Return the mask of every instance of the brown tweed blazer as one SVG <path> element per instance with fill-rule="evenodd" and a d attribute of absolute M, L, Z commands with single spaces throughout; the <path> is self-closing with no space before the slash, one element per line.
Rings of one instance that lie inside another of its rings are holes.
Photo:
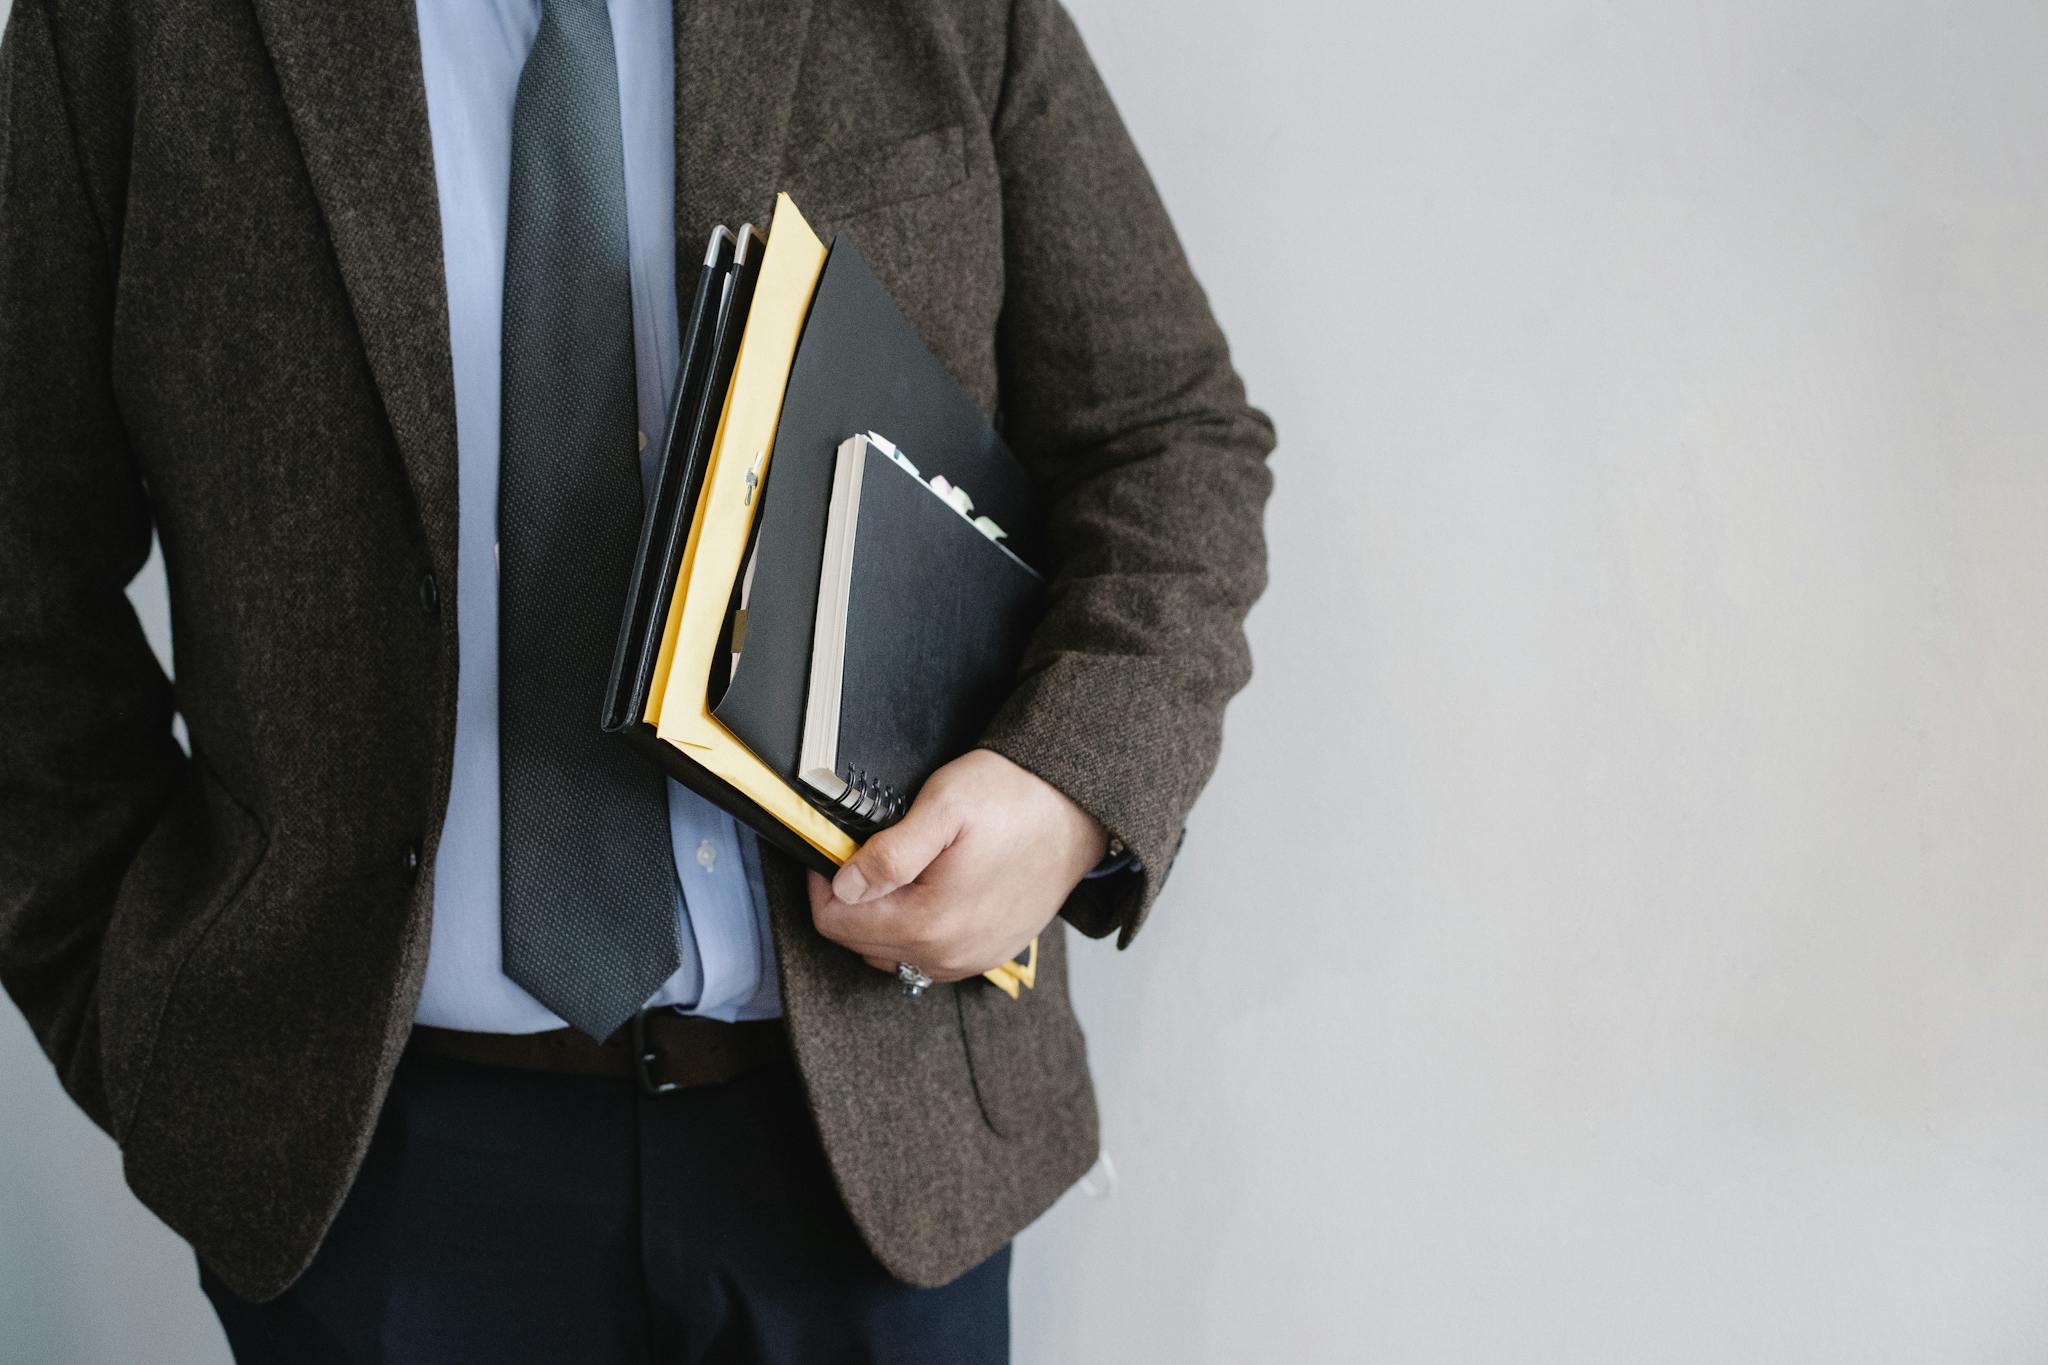
<path fill-rule="evenodd" d="M 128 1182 L 232 1287 L 257 1299 L 280 1293 L 310 1260 L 357 1167 L 409 1028 L 425 962 L 434 849 L 449 779 L 456 690 L 456 443 L 436 195 L 412 5 L 394 0 L 15 0 L 0 68 L 0 974 L 76 1101 L 121 1144 Z M 786 187 L 822 234 L 848 230 L 944 363 L 991 412 L 1051 490 L 1057 570 L 1048 614 L 987 744 L 1062 788 L 1126 841 L 1146 870 L 1082 885 L 1062 913 L 1085 934 L 1131 940 L 1173 862 L 1187 813 L 1216 760 L 1223 704 L 1249 676 L 1242 617 L 1262 589 L 1270 424 L 1250 406 L 1160 203 L 1069 19 L 1054 0 L 677 0 L 679 243 L 692 256 L 713 222 L 761 221 Z M 771 855 L 769 883 L 787 1023 L 839 1190 L 877 1256 L 904 1281 L 942 1283 L 987 1255 L 1046 1208 L 1094 1159 L 1096 1113 L 1057 931 L 1046 935 L 1037 989 L 1015 1004 L 976 981 L 906 1004 L 888 979 L 815 934 L 796 866 Z M 124 596 L 155 530 L 162 542 L 175 634 L 175 689 L 159 670 Z M 171 738 L 174 709 L 189 729 L 190 757 Z"/>

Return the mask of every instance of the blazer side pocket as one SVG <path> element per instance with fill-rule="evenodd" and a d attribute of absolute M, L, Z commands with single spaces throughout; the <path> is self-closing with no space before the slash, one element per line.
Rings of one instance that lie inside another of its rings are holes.
<path fill-rule="evenodd" d="M 181 787 L 142 845 L 121 882 L 101 950 L 99 973 L 102 1063 L 112 1126 L 117 1140 L 125 1140 L 141 1096 L 166 1002 L 187 957 L 223 912 L 242 899 L 270 847 L 261 822 L 227 789 L 201 753 L 187 763 Z"/>
<path fill-rule="evenodd" d="M 1065 928 L 1057 919 L 1041 934 L 1036 984 L 1013 1001 L 996 985 L 976 977 L 953 987 L 977 1101 L 988 1126 L 1001 1137 L 1015 1139 L 1053 1122 L 1055 1114 L 1089 1086 L 1085 1041 L 1067 994 L 1064 969 Z"/>
<path fill-rule="evenodd" d="M 812 221 L 836 222 L 866 211 L 940 194 L 968 180 L 965 134 L 962 125 L 957 123 L 904 137 L 833 150 L 799 160 L 789 169 L 787 189 L 799 209 Z"/>

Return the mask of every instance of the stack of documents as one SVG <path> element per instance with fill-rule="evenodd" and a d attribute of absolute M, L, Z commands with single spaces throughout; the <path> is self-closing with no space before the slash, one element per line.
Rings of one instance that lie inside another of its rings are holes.
<path fill-rule="evenodd" d="M 929 772 L 967 750 L 1014 680 L 1017 660 L 1042 607 L 1042 505 L 1037 488 L 984 415 L 926 348 L 846 237 L 826 248 L 783 194 L 764 238 L 751 227 L 714 231 L 684 325 L 683 354 L 660 465 L 628 591 L 601 725 L 636 745 L 672 776 L 828 877 L 867 834 L 897 819 Z M 1036 946 L 987 976 L 1012 995 L 1032 982 Z"/>

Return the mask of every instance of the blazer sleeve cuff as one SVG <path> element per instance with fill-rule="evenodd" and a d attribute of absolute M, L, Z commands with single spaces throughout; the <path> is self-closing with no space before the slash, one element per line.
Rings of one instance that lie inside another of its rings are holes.
<path fill-rule="evenodd" d="M 1127 947 L 1158 896 L 1184 838 L 1186 813 L 1211 767 L 1216 722 L 1206 710 L 1162 704 L 1158 681 L 1144 676 L 1159 660 L 1098 658 L 1067 653 L 1020 681 L 978 742 L 1050 783 L 1101 823 L 1112 838 L 1112 856 L 1079 883 L 1060 914 L 1090 938 L 1117 934 L 1117 947 Z"/>

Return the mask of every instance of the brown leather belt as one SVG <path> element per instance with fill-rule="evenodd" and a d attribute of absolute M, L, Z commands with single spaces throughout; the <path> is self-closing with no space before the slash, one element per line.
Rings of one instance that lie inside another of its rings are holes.
<path fill-rule="evenodd" d="M 480 1033 L 415 1025 L 407 1049 L 417 1054 L 473 1064 L 612 1078 L 636 1083 L 645 1094 L 659 1095 L 690 1087 L 728 1082 L 753 1068 L 790 1057 L 782 1020 L 731 1023 L 659 1009 L 643 1011 L 602 1044 L 571 1028 L 531 1034 Z"/>

